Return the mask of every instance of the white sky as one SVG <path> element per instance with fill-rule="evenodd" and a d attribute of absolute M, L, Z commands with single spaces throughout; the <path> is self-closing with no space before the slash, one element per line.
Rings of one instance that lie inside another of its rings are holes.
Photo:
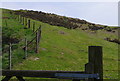
<path fill-rule="evenodd" d="M 120 0 L 1 0 L 1 2 L 118 2 Z"/>
<path fill-rule="evenodd" d="M 54 2 L 50 2 L 45 0 L 44 1 L 46 1 L 46 2 L 42 2 L 43 0 L 42 1 L 39 0 L 40 1 L 36 2 L 37 0 L 30 0 L 32 1 L 34 2 L 29 2 L 31 1 L 27 2 L 27 0 L 22 0 L 18 2 L 15 2 L 15 0 L 9 0 L 10 1 L 8 2 L 7 2 L 8 0 L 3 0 L 5 1 L 2 4 L 2 8 L 15 9 L 28 9 L 33 10 L 42 11 L 50 13 L 54 13 L 60 15 L 72 17 L 77 18 L 84 19 L 90 22 L 94 22 L 92 23 L 107 25 L 118 26 L 118 3 L 117 1 L 119 0 L 112 1 L 114 0 L 103 0 L 107 2 L 98 2 L 98 0 L 89 0 L 89 3 L 88 0 L 86 0 L 86 3 L 85 0 L 83 1 L 85 2 L 81 2 L 84 0 L 79 0 L 80 1 L 79 2 L 75 2 L 76 1 L 74 0 L 74 2 L 70 2 L 71 1 L 73 0 L 69 0 L 69 2 Z M 13 2 L 9 2 L 11 1 Z M 79 1 L 77 0 L 76 0 L 77 1 Z"/>

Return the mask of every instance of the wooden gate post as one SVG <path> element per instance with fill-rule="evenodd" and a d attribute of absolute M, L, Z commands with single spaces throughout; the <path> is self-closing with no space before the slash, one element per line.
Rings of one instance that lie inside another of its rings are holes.
<path fill-rule="evenodd" d="M 9 70 L 11 70 L 11 56 L 12 52 L 11 47 L 11 42 L 9 45 Z"/>
<path fill-rule="evenodd" d="M 89 79 L 86 81 L 103 81 L 103 60 L 102 47 L 100 46 L 89 46 L 88 53 L 89 53 L 88 57 L 89 55 L 88 59 L 89 57 L 89 61 L 85 66 L 85 71 L 86 73 L 95 74 L 99 74 L 100 78 L 100 80 L 96 79 Z"/>

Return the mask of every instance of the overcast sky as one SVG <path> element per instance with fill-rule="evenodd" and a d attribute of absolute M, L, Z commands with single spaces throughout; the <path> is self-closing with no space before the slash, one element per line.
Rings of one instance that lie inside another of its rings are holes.
<path fill-rule="evenodd" d="M 34 10 L 46 12 L 50 13 L 54 13 L 59 15 L 71 17 L 83 19 L 88 21 L 91 22 L 98 24 L 100 24 L 112 26 L 118 26 L 118 2 L 3 2 L 2 4 L 2 8 L 13 9 L 15 10 L 22 9 Z"/>

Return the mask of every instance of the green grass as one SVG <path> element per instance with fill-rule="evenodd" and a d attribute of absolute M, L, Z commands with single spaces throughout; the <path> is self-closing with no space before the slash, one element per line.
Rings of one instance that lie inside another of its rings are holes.
<path fill-rule="evenodd" d="M 106 37 L 111 37 L 115 38 L 116 37 L 115 34 L 102 31 L 98 31 L 95 35 L 91 32 L 85 32 L 79 29 L 74 29 L 70 30 L 63 27 L 54 26 L 34 20 L 31 19 L 31 25 L 33 20 L 36 24 L 36 30 L 41 24 L 42 28 L 42 35 L 40 43 L 40 49 L 39 47 L 40 52 L 39 54 L 35 54 L 34 52 L 31 54 L 29 56 L 26 60 L 20 60 L 17 56 L 19 57 L 21 52 L 22 51 L 14 50 L 17 52 L 14 54 L 18 53 L 16 57 L 17 59 L 16 60 L 16 61 L 19 60 L 21 61 L 13 66 L 13 69 L 20 70 L 56 70 L 75 71 L 84 71 L 84 66 L 88 61 L 88 46 L 103 46 L 103 54 L 104 72 L 104 78 L 114 79 L 114 78 L 116 79 L 118 75 L 118 48 L 117 44 L 103 40 Z M 13 25 L 18 28 L 21 27 L 23 27 L 19 22 L 13 19 L 8 19 L 12 22 L 13 21 L 14 23 L 10 23 L 9 26 L 13 26 Z M 27 31 L 28 30 L 24 30 L 18 33 L 24 34 L 22 33 Z M 38 60 L 34 60 L 37 58 L 38 58 Z M 4 27 L 4 23 L 3 21 L 3 25 Z M 32 31 L 32 26 L 31 29 Z"/>
<path fill-rule="evenodd" d="M 22 48 L 24 47 L 25 43 L 25 39 L 26 37 L 28 41 L 29 40 L 34 39 L 32 38 L 36 35 L 30 35 L 32 34 L 32 30 L 30 29 L 24 29 L 25 26 L 19 23 L 17 20 L 13 19 L 13 16 L 7 12 L 5 13 L 3 13 L 3 17 L 9 17 L 9 19 L 3 19 L 2 22 L 2 34 L 3 38 L 6 38 L 4 39 L 3 40 L 3 44 L 2 42 L 3 49 L 5 48 L 9 49 L 9 45 L 8 40 L 9 40 L 8 38 L 18 39 L 20 42 L 18 43 L 13 43 L 12 46 L 12 61 L 15 62 L 11 64 L 14 64 L 19 63 L 23 60 L 24 54 L 24 52 Z M 7 52 L 3 53 L 3 67 L 4 69 L 8 67 L 8 55 L 9 51 L 7 49 Z M 28 51 L 29 53 L 32 51 Z M 7 21 L 7 26 L 6 24 Z"/>

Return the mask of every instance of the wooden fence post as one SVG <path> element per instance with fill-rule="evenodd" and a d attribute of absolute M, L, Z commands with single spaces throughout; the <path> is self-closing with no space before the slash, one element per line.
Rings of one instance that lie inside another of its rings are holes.
<path fill-rule="evenodd" d="M 19 22 L 19 16 L 18 14 L 17 19 Z"/>
<path fill-rule="evenodd" d="M 6 27 L 8 26 L 7 23 L 6 19 L 5 21 Z"/>
<path fill-rule="evenodd" d="M 10 42 L 9 47 L 9 70 L 11 70 L 11 56 L 12 52 L 11 47 L 12 46 Z"/>
<path fill-rule="evenodd" d="M 21 24 L 23 24 L 23 17 L 21 15 Z"/>
<path fill-rule="evenodd" d="M 23 23 L 24 26 L 24 17 L 22 17 Z"/>
<path fill-rule="evenodd" d="M 102 48 L 101 46 L 89 46 L 88 53 L 89 51 L 89 56 L 88 54 L 89 58 L 89 62 L 85 65 L 85 71 L 86 73 L 95 74 L 99 74 L 100 78 L 100 80 L 96 79 L 89 79 L 86 81 L 103 81 L 103 61 L 102 57 L 103 59 Z"/>
<path fill-rule="evenodd" d="M 38 41 L 40 44 L 41 36 L 41 24 L 38 31 Z"/>
<path fill-rule="evenodd" d="M 25 25 L 27 28 L 27 18 L 25 18 Z"/>
<path fill-rule="evenodd" d="M 18 20 L 20 23 L 20 15 L 18 15 Z"/>
<path fill-rule="evenodd" d="M 21 24 L 21 14 L 19 17 L 19 21 Z"/>
<path fill-rule="evenodd" d="M 41 37 L 41 25 L 36 33 L 36 53 L 39 53 L 39 44 Z"/>
<path fill-rule="evenodd" d="M 25 59 L 26 59 L 28 55 L 27 54 L 27 39 L 25 37 Z"/>
<path fill-rule="evenodd" d="M 30 28 L 30 20 L 28 20 L 28 28 Z"/>
<path fill-rule="evenodd" d="M 38 32 L 36 32 L 36 48 L 35 52 L 38 53 L 38 47 L 39 49 L 38 40 Z"/>
<path fill-rule="evenodd" d="M 33 33 L 35 30 L 35 22 L 33 22 Z"/>

